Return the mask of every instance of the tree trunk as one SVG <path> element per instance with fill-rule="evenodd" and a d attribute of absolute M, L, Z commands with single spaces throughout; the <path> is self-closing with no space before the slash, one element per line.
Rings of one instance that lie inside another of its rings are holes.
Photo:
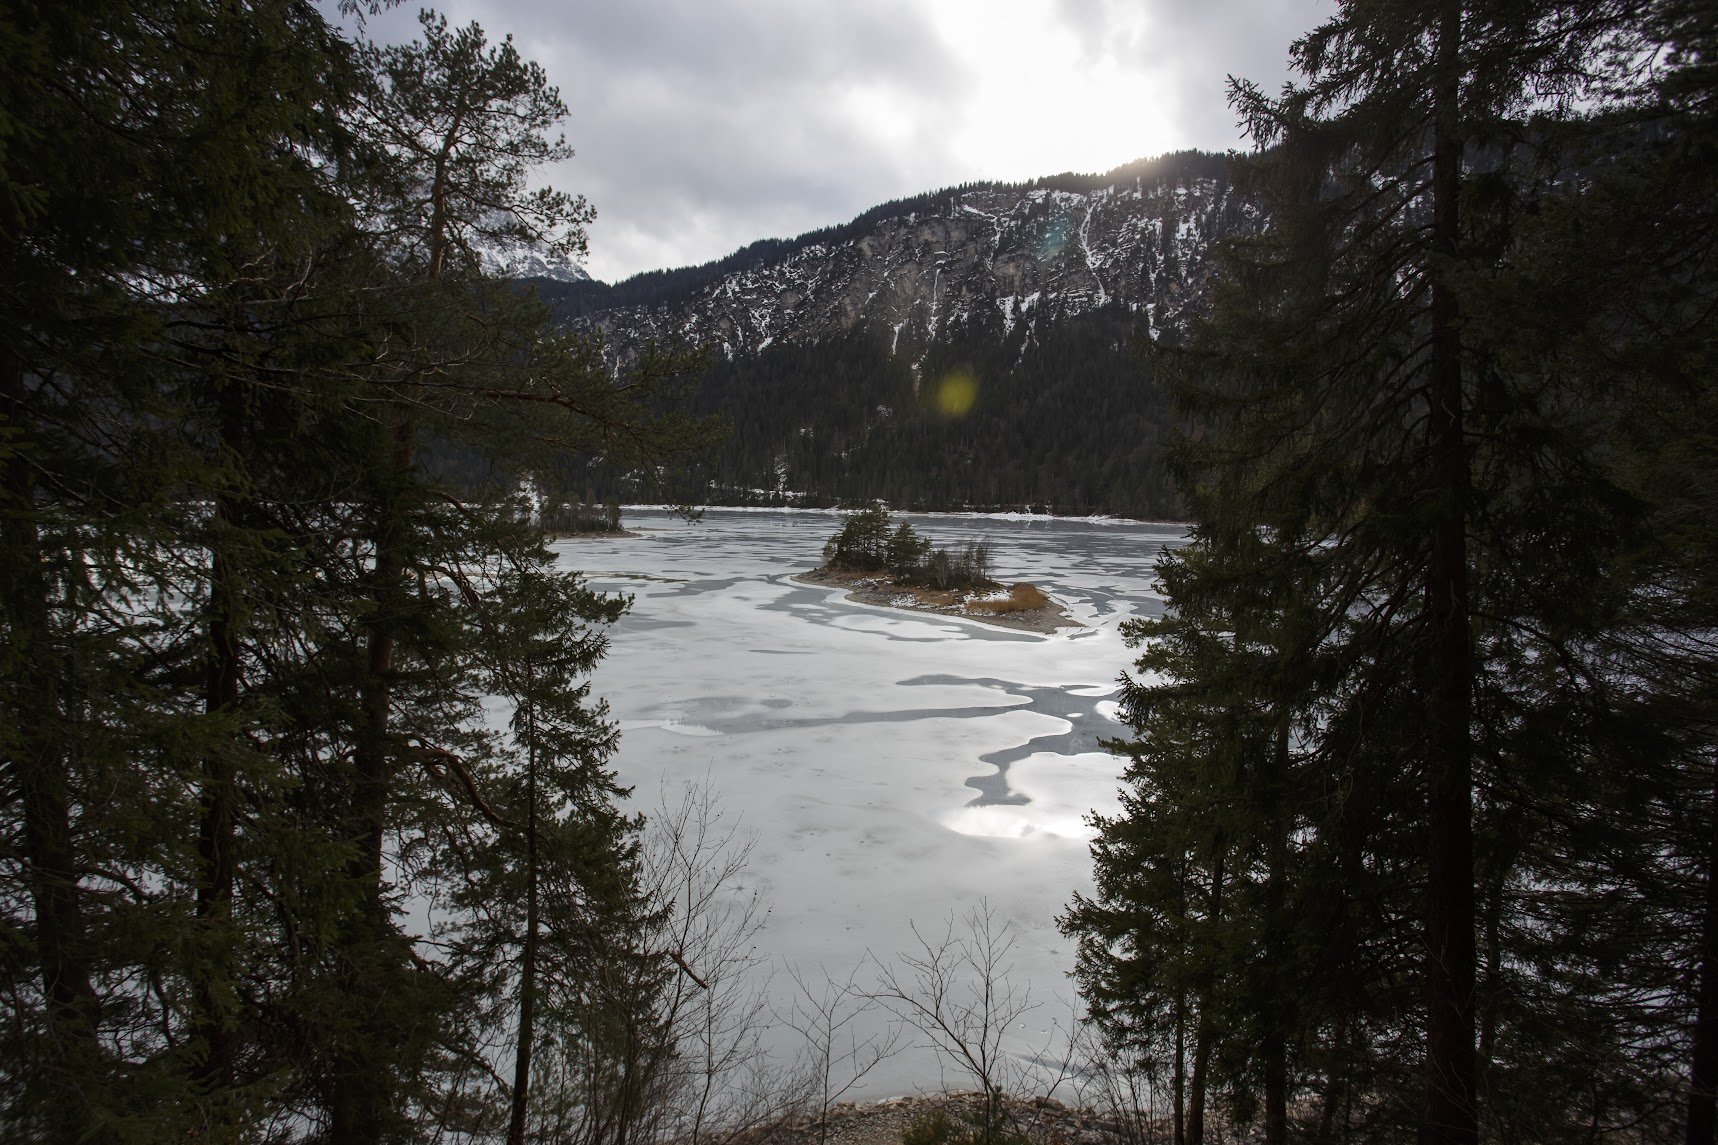
<path fill-rule="evenodd" d="M 201 937 L 206 941 L 202 959 L 194 969 L 196 1019 L 194 1036 L 206 1052 L 196 1077 L 208 1088 L 224 1088 L 233 1085 L 232 1022 L 225 999 L 230 976 L 216 950 L 223 940 L 217 933 L 230 921 L 236 877 L 234 842 L 236 815 L 236 778 L 230 755 L 218 745 L 205 757 L 203 807 L 199 831 L 200 876 L 195 907 Z M 230 610 L 233 575 L 230 559 L 218 553 L 212 558 L 211 585 L 213 613 L 209 625 L 210 657 L 204 701 L 205 713 L 214 716 L 232 712 L 239 699 L 239 668 L 238 643 Z M 229 508 L 223 500 L 217 513 Z"/>
<path fill-rule="evenodd" d="M 1212 1038 L 1208 1022 L 1202 1014 L 1197 1027 L 1186 1127 L 1187 1145 L 1204 1145 L 1207 1073 L 1210 1047 Z"/>
<path fill-rule="evenodd" d="M 75 1141 L 84 1138 L 94 1118 L 88 1097 L 100 1080 L 90 1076 L 100 1055 L 96 1037 L 98 1003 L 83 941 L 81 888 L 71 828 L 71 797 L 65 736 L 54 724 L 61 704 L 51 622 L 50 585 L 44 570 L 41 540 L 35 521 L 36 485 L 29 459 L 14 453 L 5 466 L 4 512 L 0 516 L 0 556 L 7 577 L 0 598 L 11 646 L 5 652 L 12 666 L 5 684 L 12 702 L 12 767 L 24 821 L 23 842 L 34 915 L 35 952 L 46 1006 L 48 1057 L 36 1063 L 33 1071 L 48 1078 L 45 1088 L 55 1104 L 55 1140 Z M 0 430 L 12 430 L 14 448 L 27 443 L 23 410 L 26 396 L 22 363 L 0 352 Z"/>
<path fill-rule="evenodd" d="M 510 1119 L 507 1145 L 524 1145 L 529 1096 L 536 993 L 536 968 L 539 938 L 539 858 L 537 833 L 538 821 L 534 708 L 527 712 L 527 813 L 526 838 L 527 915 L 521 962 L 519 1021 Z M 535 704 L 528 694 L 532 684 L 527 679 L 527 703 Z"/>
<path fill-rule="evenodd" d="M 1462 365 L 1457 302 L 1444 265 L 1457 254 L 1461 150 L 1459 108 L 1461 4 L 1446 0 L 1440 21 L 1434 86 L 1433 243 L 1429 408 L 1430 462 L 1434 493 L 1426 598 L 1429 646 L 1428 683 L 1428 804 L 1429 858 L 1426 939 L 1427 1017 L 1425 1140 L 1429 1145 L 1471 1145 L 1476 1141 L 1474 1016 L 1475 972 L 1471 718 L 1472 665 L 1465 542 L 1468 478 L 1464 444 Z"/>
<path fill-rule="evenodd" d="M 1211 1047 L 1216 1037 L 1210 1017 L 1208 1000 L 1210 992 L 1207 984 L 1200 1001 L 1195 1040 L 1194 1058 L 1187 1125 L 1187 1145 L 1203 1145 L 1204 1138 L 1208 1065 Z M 1219 840 L 1213 867 L 1207 914 L 1208 924 L 1215 925 L 1220 921 L 1221 915 L 1224 875 L 1224 861 Z"/>
<path fill-rule="evenodd" d="M 1325 1069 L 1326 1085 L 1321 1104 L 1320 1122 L 1316 1140 L 1324 1142 L 1338 1139 L 1335 1130 L 1338 1114 L 1343 1105 L 1348 1075 L 1347 1061 L 1348 1022 L 1345 1017 L 1338 1019 L 1331 1048 L 1330 1063 Z"/>
<path fill-rule="evenodd" d="M 1270 784 L 1265 794 L 1270 817 L 1267 859 L 1266 916 L 1267 935 L 1264 945 L 1267 968 L 1269 1018 L 1261 1049 L 1265 1098 L 1265 1145 L 1287 1145 L 1287 1060 L 1286 1045 L 1290 1024 L 1290 982 L 1286 981 L 1285 964 L 1287 959 L 1286 924 L 1284 905 L 1286 897 L 1288 826 L 1283 810 L 1289 759 L 1289 721 L 1286 715 L 1279 717 Z"/>
<path fill-rule="evenodd" d="M 406 526 L 401 522 L 396 493 L 390 491 L 384 495 L 373 577 L 376 612 L 369 626 L 366 678 L 360 693 L 365 725 L 355 753 L 357 788 L 357 822 L 362 848 L 354 873 L 364 880 L 373 911 L 380 910 L 380 875 L 394 758 L 389 741 L 398 615 L 401 609 L 406 556 L 404 549 Z M 403 414 L 394 432 L 395 451 L 393 466 L 396 475 L 411 469 L 416 435 L 410 419 Z"/>
<path fill-rule="evenodd" d="M 219 743 L 205 755 L 199 842 L 200 877 L 194 905 L 203 951 L 192 971 L 195 1014 L 193 1037 L 204 1048 L 204 1058 L 194 1076 L 208 1090 L 228 1089 L 234 1085 L 234 1019 L 227 1001 L 232 977 L 222 932 L 230 922 L 236 879 L 235 838 L 238 787 L 229 745 Z M 203 709 L 211 718 L 231 714 L 238 705 L 240 690 L 239 620 L 241 575 L 229 550 L 227 532 L 237 526 L 238 508 L 232 495 L 217 496 L 211 553 L 207 630 L 209 647 Z M 242 416 L 233 387 L 221 395 L 223 440 L 233 450 L 242 432 Z"/>
<path fill-rule="evenodd" d="M 1178 997 L 1176 1010 L 1174 1060 L 1172 1070 L 1173 1105 L 1172 1118 L 1172 1135 L 1173 1145 L 1186 1145 L 1185 1124 L 1185 1031 L 1186 1017 L 1185 996 L 1184 992 Z"/>
<path fill-rule="evenodd" d="M 337 1054 L 330 1115 L 333 1139 L 358 1145 L 374 1145 L 383 1139 L 393 1103 L 394 1072 L 387 1056 L 397 1034 L 386 1017 L 370 1017 L 391 1008 L 390 1001 L 376 996 L 384 991 L 394 935 L 382 885 L 383 855 L 395 761 L 390 735 L 398 619 L 403 607 L 406 533 L 394 485 L 412 465 L 415 442 L 414 425 L 403 413 L 394 430 L 393 473 L 384 478 L 372 589 L 376 608 L 368 627 L 365 676 L 359 692 L 363 721 L 354 750 L 355 785 L 350 834 L 356 850 L 346 872 L 360 890 L 361 906 L 346 930 L 343 991 L 352 1004 L 363 1006 L 366 1017 L 351 1022 L 347 1044 Z"/>
<path fill-rule="evenodd" d="M 1705 905 L 1700 949 L 1697 1009 L 1692 1051 L 1690 1096 L 1686 1140 L 1689 1145 L 1713 1145 L 1715 1132 L 1718 1128 L 1718 756 L 1714 756 L 1713 795 L 1707 827 L 1708 846 Z"/>

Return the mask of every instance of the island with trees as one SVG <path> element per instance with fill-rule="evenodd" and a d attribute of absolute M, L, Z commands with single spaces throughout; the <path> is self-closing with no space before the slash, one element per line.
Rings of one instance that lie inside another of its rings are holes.
<path fill-rule="evenodd" d="M 958 550 L 937 547 L 905 521 L 895 524 L 887 507 L 875 504 L 846 514 L 841 529 L 824 545 L 825 564 L 793 579 L 806 583 L 847 587 L 849 599 L 862 603 L 969 618 L 1001 627 L 1047 634 L 1062 628 L 1080 627 L 1063 608 L 1036 586 L 1025 582 L 1005 585 L 991 577 L 991 551 L 988 542 L 970 541 Z"/>

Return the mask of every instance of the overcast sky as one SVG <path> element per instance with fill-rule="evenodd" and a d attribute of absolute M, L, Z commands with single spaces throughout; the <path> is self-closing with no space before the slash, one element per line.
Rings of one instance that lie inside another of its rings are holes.
<path fill-rule="evenodd" d="M 758 238 L 793 235 L 848 219 L 875 203 L 970 180 L 1018 180 L 1065 171 L 1103 171 L 1137 158 L 1190 147 L 1221 151 L 1242 143 L 1224 93 L 1231 73 L 1274 89 L 1284 80 L 1290 41 L 1333 12 L 1330 0 L 446 0 L 440 8 L 455 25 L 476 19 L 495 40 L 511 32 L 522 53 L 544 65 L 570 110 L 565 132 L 577 156 L 547 177 L 555 186 L 584 194 L 598 209 L 587 269 L 609 282 L 642 270 L 706 262 Z M 384 41 L 416 37 L 415 3 L 370 19 L 369 34 Z"/>

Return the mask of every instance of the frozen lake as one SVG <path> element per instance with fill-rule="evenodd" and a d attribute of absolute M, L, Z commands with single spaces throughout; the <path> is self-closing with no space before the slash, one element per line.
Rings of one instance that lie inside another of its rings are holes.
<path fill-rule="evenodd" d="M 909 516 L 916 530 L 951 548 L 978 537 L 992 542 L 997 580 L 1031 580 L 1060 601 L 1083 627 L 1048 637 L 846 602 L 841 590 L 795 584 L 788 577 L 821 563 L 821 547 L 839 523 L 831 513 L 710 511 L 694 525 L 661 511 L 629 510 L 625 521 L 641 537 L 560 542 L 561 564 L 584 572 L 594 587 L 635 597 L 594 680 L 623 732 L 615 767 L 643 809 L 691 784 L 704 783 L 756 839 L 745 881 L 771 908 L 757 948 L 778 971 L 771 987 L 783 1005 L 793 989 L 784 968 L 843 979 L 870 952 L 885 960 L 912 945 L 911 923 L 941 932 L 945 920 L 984 899 L 1019 931 L 1011 980 L 1040 1003 L 1014 1037 L 1020 1051 L 1069 1014 L 1071 951 L 1053 923 L 1073 892 L 1090 886 L 1086 814 L 1113 810 L 1119 763 L 1097 744 L 1126 730 L 1114 722 L 1116 681 L 1132 659 L 1117 630 L 1122 620 L 1162 610 L 1152 588 L 1154 559 L 1184 535 L 1178 526 L 995 517 Z M 883 1063 L 861 1089 L 870 1098 L 941 1086 L 935 1062 L 908 1052 Z M 779 1052 L 791 1052 L 797 1036 L 780 1028 L 771 1035 Z"/>

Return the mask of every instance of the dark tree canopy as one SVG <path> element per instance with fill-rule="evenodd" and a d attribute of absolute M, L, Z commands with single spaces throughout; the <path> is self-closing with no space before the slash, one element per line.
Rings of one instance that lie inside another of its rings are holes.
<path fill-rule="evenodd" d="M 580 198 L 525 186 L 535 167 L 568 154 L 553 128 L 565 110 L 539 67 L 426 13 L 422 42 L 383 49 L 351 41 L 305 0 L 90 2 L 10 5 L 0 27 L 0 748 L 1 1133 L 14 1140 L 318 1139 L 362 1142 L 522 1128 L 598 1099 L 610 1134 L 637 1118 L 641 1055 L 616 1049 L 616 1012 L 653 1031 L 665 957 L 642 937 L 655 923 L 636 862 L 638 823 L 616 811 L 612 729 L 588 682 L 624 601 L 591 592 L 550 554 L 521 484 L 571 449 L 662 465 L 692 449 L 702 432 L 664 404 L 679 359 L 658 356 L 617 378 L 596 344 L 557 331 L 549 311 L 492 276 L 486 254 L 509 243 L 577 248 L 591 213 Z M 419 435 L 489 461 L 483 478 L 451 487 L 417 449 Z M 560 1063 L 554 1093 L 534 1097 L 532 1044 Z M 512 719 L 500 729 L 485 716 L 484 697 L 503 697 Z M 433 909 L 447 932 L 430 934 L 404 908 Z M 500 1043 L 513 1049 L 507 1083 L 493 1069 Z"/>
<path fill-rule="evenodd" d="M 1207 1100 L 1263 1122 L 1266 1138 L 1472 1140 L 1713 1139 L 1711 1089 L 1718 1076 L 1718 978 L 1712 943 L 1712 738 L 1705 577 L 1679 562 L 1711 536 L 1702 479 L 1713 307 L 1710 15 L 1702 6 L 1610 3 L 1348 3 L 1293 48 L 1301 79 L 1274 98 L 1241 84 L 1234 99 L 1262 150 L 1235 160 L 1235 180 L 1270 220 L 1261 235 L 1228 244 L 1210 320 L 1185 352 L 1158 354 L 1157 367 L 1195 433 L 1174 442 L 1171 468 L 1196 520 L 1190 546 L 1160 566 L 1171 612 L 1130 632 L 1145 648 L 1124 706 L 1134 731 L 1122 815 L 1098 822 L 1096 894 L 1072 905 L 1063 923 L 1080 941 L 1081 988 L 1114 1045 L 1173 1076 L 1181 1135 L 1199 1140 Z"/>

